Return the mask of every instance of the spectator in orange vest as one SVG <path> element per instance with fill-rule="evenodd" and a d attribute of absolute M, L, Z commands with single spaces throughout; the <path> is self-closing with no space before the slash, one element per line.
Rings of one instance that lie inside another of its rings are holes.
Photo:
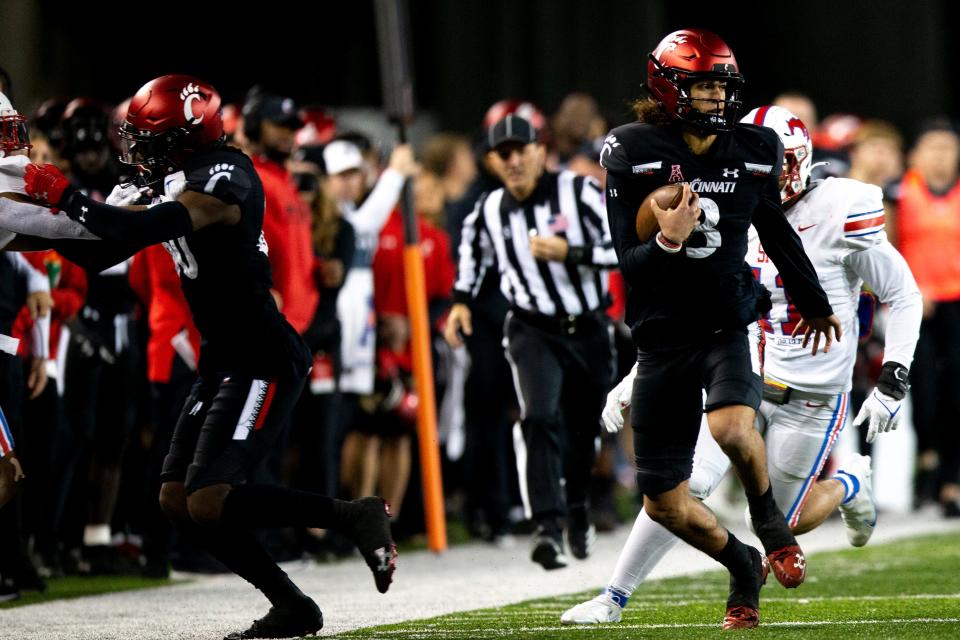
<path fill-rule="evenodd" d="M 924 316 L 911 375 L 914 423 L 917 434 L 919 456 L 916 486 L 918 503 L 931 498 L 939 501 L 946 517 L 960 517 L 960 396 L 960 287 L 960 134 L 952 123 L 944 118 L 925 123 L 909 156 L 909 168 L 901 182 L 888 191 L 888 213 L 895 213 L 895 224 L 887 224 L 887 230 L 895 229 L 896 244 L 911 268 L 924 298 Z"/>

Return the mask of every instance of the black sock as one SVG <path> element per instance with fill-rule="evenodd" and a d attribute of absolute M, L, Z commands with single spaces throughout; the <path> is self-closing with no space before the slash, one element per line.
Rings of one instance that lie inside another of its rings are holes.
<path fill-rule="evenodd" d="M 748 546 L 739 541 L 733 533 L 728 531 L 728 541 L 722 550 L 712 556 L 730 571 L 731 575 L 738 579 L 748 579 L 753 572 L 753 561 L 750 554 L 750 550 Z"/>
<path fill-rule="evenodd" d="M 751 517 L 755 527 L 770 520 L 775 517 L 783 519 L 783 515 L 779 510 L 774 500 L 771 485 L 763 495 L 755 496 L 747 495 L 748 504 Z"/>
<path fill-rule="evenodd" d="M 542 534 L 548 535 L 557 539 L 562 539 L 563 531 L 563 527 L 558 516 L 554 515 L 548 515 L 544 516 L 538 516 L 534 518 Z"/>
<path fill-rule="evenodd" d="M 339 501 L 323 495 L 271 485 L 254 485 L 247 484 L 234 486 L 225 498 L 221 513 L 221 523 L 226 526 L 246 528 L 301 527 L 336 528 L 342 519 Z"/>
<path fill-rule="evenodd" d="M 180 528 L 182 532 L 194 540 L 230 570 L 250 583 L 262 592 L 274 606 L 282 606 L 307 598 L 275 562 L 250 530 L 241 528 L 226 528 L 222 526 L 211 528 L 202 527 L 191 522 Z"/>
<path fill-rule="evenodd" d="M 786 522 L 784 515 L 779 509 L 774 500 L 771 486 L 762 496 L 747 496 L 750 513 L 754 528 L 764 548 L 765 553 L 769 554 L 785 547 L 797 544 L 796 539 Z"/>

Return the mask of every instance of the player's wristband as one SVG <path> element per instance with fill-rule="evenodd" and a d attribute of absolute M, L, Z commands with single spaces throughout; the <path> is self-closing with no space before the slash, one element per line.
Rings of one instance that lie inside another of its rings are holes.
<path fill-rule="evenodd" d="M 656 236 L 656 244 L 663 250 L 668 253 L 674 254 L 679 252 L 683 247 L 682 243 L 676 243 L 668 239 L 659 231 Z"/>
<path fill-rule="evenodd" d="M 909 370 L 904 366 L 895 362 L 889 361 L 884 364 L 876 386 L 879 391 L 897 400 L 902 400 L 905 396 L 910 387 L 909 382 Z"/>

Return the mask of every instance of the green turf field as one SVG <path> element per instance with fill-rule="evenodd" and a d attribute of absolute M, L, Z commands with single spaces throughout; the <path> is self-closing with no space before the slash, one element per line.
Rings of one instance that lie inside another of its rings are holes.
<path fill-rule="evenodd" d="M 722 571 L 652 582 L 641 587 L 633 596 L 620 624 L 584 627 L 560 625 L 559 617 L 566 608 L 596 595 L 596 590 L 560 597 L 530 601 L 504 607 L 459 613 L 426 620 L 353 631 L 335 637 L 345 638 L 424 639 L 478 639 L 489 638 L 554 639 L 712 638 L 737 633 L 756 638 L 774 637 L 796 639 L 907 638 L 911 640 L 960 638 L 960 535 L 939 535 L 911 539 L 889 544 L 809 556 L 807 582 L 795 591 L 781 588 L 771 575 L 761 594 L 761 627 L 755 630 L 723 633 L 720 629 L 727 589 L 727 577 Z"/>
<path fill-rule="evenodd" d="M 20 599 L 0 604 L 0 609 L 36 604 L 53 600 L 74 598 L 109 593 L 141 589 L 153 588 L 173 584 L 170 579 L 150 579 L 137 576 L 120 576 L 78 577 L 75 576 L 49 580 L 47 591 L 43 593 L 31 592 L 24 592 Z"/>

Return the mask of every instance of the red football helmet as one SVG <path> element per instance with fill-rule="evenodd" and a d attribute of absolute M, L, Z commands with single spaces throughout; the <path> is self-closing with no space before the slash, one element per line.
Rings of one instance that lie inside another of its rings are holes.
<path fill-rule="evenodd" d="M 180 168 L 189 156 L 206 147 L 222 144 L 225 139 L 220 96 L 210 84 L 191 76 L 183 75 L 165 75 L 148 82 L 131 99 L 125 120 L 119 130 L 122 146 L 120 162 L 137 170 L 140 183 L 152 185 Z"/>
<path fill-rule="evenodd" d="M 737 112 L 741 105 L 739 93 L 744 81 L 732 51 L 722 39 L 714 33 L 700 29 L 686 29 L 676 31 L 666 36 L 649 56 L 647 72 L 647 87 L 669 117 L 709 132 L 731 131 L 737 121 Z M 716 100 L 720 113 L 705 113 L 695 109 L 688 91 L 693 83 L 709 79 L 720 80 L 726 82 L 725 100 Z"/>
<path fill-rule="evenodd" d="M 824 119 L 813 133 L 814 144 L 821 149 L 835 152 L 846 151 L 853 143 L 864 121 L 858 116 L 851 114 L 839 113 L 830 115 Z"/>
<path fill-rule="evenodd" d="M 5 95 L 0 92 L 0 157 L 5 157 L 13 151 L 31 149 L 26 123 L 26 117 L 18 113 Z"/>
<path fill-rule="evenodd" d="M 306 107 L 300 110 L 299 116 L 305 125 L 299 129 L 295 136 L 295 143 L 297 147 L 323 145 L 330 142 L 335 137 L 337 128 L 335 117 L 326 110 L 320 107 Z"/>

